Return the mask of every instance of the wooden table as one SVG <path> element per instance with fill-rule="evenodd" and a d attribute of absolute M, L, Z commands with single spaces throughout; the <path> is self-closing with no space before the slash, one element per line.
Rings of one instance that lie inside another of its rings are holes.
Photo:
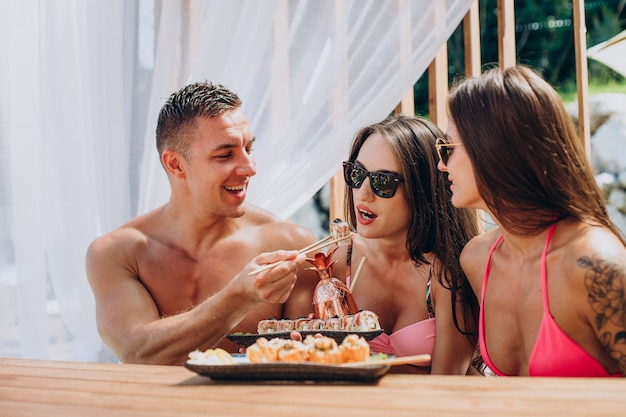
<path fill-rule="evenodd" d="M 626 379 L 505 378 L 469 376 L 441 376 L 388 374 L 375 383 L 364 384 L 290 383 L 218 383 L 194 373 L 183 367 L 67 362 L 0 358 L 0 416 L 72 417 L 77 416 L 253 416 L 290 417 L 313 416 L 317 417 L 376 416 L 511 416 L 626 416 Z"/>

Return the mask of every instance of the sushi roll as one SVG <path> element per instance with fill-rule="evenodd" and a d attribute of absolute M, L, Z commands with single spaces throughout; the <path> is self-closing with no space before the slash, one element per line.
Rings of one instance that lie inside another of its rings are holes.
<path fill-rule="evenodd" d="M 343 331 L 351 331 L 352 329 L 352 322 L 354 318 L 354 315 L 346 315 L 340 318 L 340 329 Z"/>
<path fill-rule="evenodd" d="M 294 320 L 288 319 L 283 319 L 278 321 L 278 327 L 277 331 L 280 332 L 289 332 L 294 330 Z"/>
<path fill-rule="evenodd" d="M 354 315 L 352 322 L 352 327 L 351 331 L 371 331 L 380 329 L 380 325 L 378 316 L 374 312 L 367 310 L 363 310 Z"/>
<path fill-rule="evenodd" d="M 341 363 L 342 359 L 342 354 L 334 338 L 326 337 L 316 337 L 308 336 L 305 340 L 305 344 L 309 345 L 310 347 L 309 361 L 314 363 L 333 364 Z"/>
<path fill-rule="evenodd" d="M 370 347 L 366 340 L 358 335 L 352 334 L 346 336 L 339 347 L 342 355 L 342 363 L 355 362 L 360 362 L 369 360 L 370 352 Z"/>
<path fill-rule="evenodd" d="M 309 330 L 309 328 L 311 320 L 307 318 L 299 318 L 294 321 L 294 330 L 299 331 L 304 331 Z"/>
<path fill-rule="evenodd" d="M 278 320 L 274 319 L 266 319 L 268 320 L 263 320 L 259 321 L 257 328 L 257 332 L 258 334 L 262 334 L 273 333 L 278 331 Z"/>
<path fill-rule="evenodd" d="M 341 330 L 341 325 L 340 318 L 338 317 L 332 317 L 334 318 L 329 318 L 324 320 L 324 330 Z"/>
<path fill-rule="evenodd" d="M 309 323 L 309 330 L 313 331 L 322 330 L 323 330 L 325 325 L 325 321 L 321 319 L 311 319 Z"/>
<path fill-rule="evenodd" d="M 285 340 L 284 342 L 278 351 L 278 360 L 281 362 L 307 362 L 309 359 L 309 349 L 306 345 L 301 342 L 293 340 Z"/>

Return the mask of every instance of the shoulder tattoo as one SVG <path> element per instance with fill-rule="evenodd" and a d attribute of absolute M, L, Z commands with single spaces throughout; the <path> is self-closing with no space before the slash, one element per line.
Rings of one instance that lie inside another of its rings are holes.
<path fill-rule="evenodd" d="M 626 272 L 624 268 L 598 256 L 587 257 L 583 256 L 577 260 L 578 266 L 584 270 L 584 283 L 588 292 L 587 297 L 589 304 L 596 315 L 594 324 L 601 337 L 601 342 L 621 365 L 623 370 L 626 363 L 626 296 L 624 287 Z M 610 322 L 618 328 L 614 335 L 611 331 L 602 329 Z"/>

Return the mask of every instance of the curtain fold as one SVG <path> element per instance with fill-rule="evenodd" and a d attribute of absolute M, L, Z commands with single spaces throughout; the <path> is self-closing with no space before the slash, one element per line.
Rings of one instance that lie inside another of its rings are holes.
<path fill-rule="evenodd" d="M 0 0 L 0 48 L 3 57 L 0 69 L 0 356 L 85 360 L 114 360 L 97 335 L 93 298 L 84 273 L 84 256 L 90 240 L 168 201 L 170 189 L 156 151 L 154 135 L 158 110 L 171 93 L 189 82 L 207 80 L 225 85 L 240 95 L 257 141 L 254 148 L 258 173 L 250 183 L 249 200 L 286 219 L 326 184 L 345 158 L 354 133 L 364 125 L 384 119 L 427 68 L 436 52 L 459 24 L 473 0 L 390 0 L 386 1 L 312 0 L 164 0 L 41 0 Z"/>

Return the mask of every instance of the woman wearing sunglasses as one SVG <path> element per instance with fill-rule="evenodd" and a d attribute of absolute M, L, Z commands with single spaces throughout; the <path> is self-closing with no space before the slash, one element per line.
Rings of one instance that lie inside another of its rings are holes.
<path fill-rule="evenodd" d="M 559 97 L 553 88 L 531 69 L 520 66 L 506 69 L 491 69 L 479 77 L 464 80 L 452 89 L 449 98 L 450 119 L 447 137 L 438 141 L 439 169 L 447 172 L 454 206 L 486 210 L 498 226 L 473 239 L 462 252 L 461 263 L 481 303 L 479 326 L 479 342 L 484 363 L 497 375 L 566 376 L 620 376 L 626 374 L 626 251 L 624 239 L 609 218 L 603 196 L 595 181 L 585 150 Z"/>
<path fill-rule="evenodd" d="M 433 361 L 427 368 L 410 365 L 393 371 L 422 373 L 453 374 L 467 374 L 476 346 L 478 307 L 477 301 L 460 267 L 458 259 L 464 244 L 478 232 L 475 215 L 472 211 L 457 209 L 450 204 L 450 191 L 446 184 L 444 175 L 437 170 L 436 138 L 444 135 L 433 123 L 425 119 L 396 116 L 364 128 L 357 133 L 352 143 L 349 158 L 343 165 L 346 184 L 346 219 L 355 232 L 350 247 L 340 247 L 333 257 L 339 261 L 334 268 L 335 277 L 346 277 L 346 283 L 350 286 L 350 270 L 354 272 L 364 256 L 366 260 L 351 292 L 359 308 L 374 311 L 378 316 L 384 333 L 370 342 L 371 351 L 404 356 L 428 353 Z"/>

